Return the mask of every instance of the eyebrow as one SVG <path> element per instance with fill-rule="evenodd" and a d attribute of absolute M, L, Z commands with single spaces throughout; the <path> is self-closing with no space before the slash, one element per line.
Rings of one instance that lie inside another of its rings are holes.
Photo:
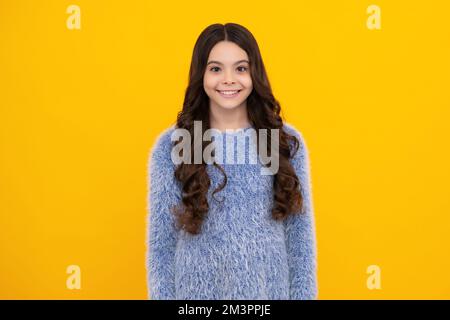
<path fill-rule="evenodd" d="M 223 65 L 223 63 L 220 63 L 222 62 L 211 60 L 213 61 L 210 61 L 206 64 L 208 65 L 214 63 L 221 65 Z M 240 60 L 234 63 L 234 65 L 244 62 L 250 63 L 248 62 L 250 61 L 243 59 L 245 60 Z"/>

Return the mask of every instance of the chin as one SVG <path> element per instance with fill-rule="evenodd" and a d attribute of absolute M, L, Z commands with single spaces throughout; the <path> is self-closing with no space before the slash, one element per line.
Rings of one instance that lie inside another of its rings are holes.
<path fill-rule="evenodd" d="M 242 102 L 236 103 L 227 103 L 223 104 L 219 102 L 216 102 L 216 104 L 220 107 L 224 109 L 233 109 L 238 108 L 241 104 L 242 106 Z"/>

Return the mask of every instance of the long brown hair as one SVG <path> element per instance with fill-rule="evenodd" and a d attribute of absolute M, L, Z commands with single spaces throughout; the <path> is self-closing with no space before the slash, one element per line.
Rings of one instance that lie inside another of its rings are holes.
<path fill-rule="evenodd" d="M 289 160 L 299 148 L 299 142 L 296 137 L 288 134 L 282 129 L 283 123 L 280 113 L 281 109 L 278 101 L 274 98 L 257 42 L 249 30 L 239 24 L 231 23 L 224 24 L 213 24 L 204 29 L 195 43 L 189 73 L 189 83 L 185 93 L 183 108 L 178 114 L 176 128 L 182 128 L 188 130 L 193 138 L 194 134 L 194 121 L 202 121 L 202 134 L 210 128 L 209 113 L 209 98 L 203 88 L 203 78 L 208 57 L 213 47 L 220 41 L 232 41 L 245 51 L 249 58 L 250 72 L 253 85 L 253 89 L 247 99 L 247 107 L 248 119 L 254 129 L 268 129 L 267 154 L 270 154 L 270 129 L 279 129 L 279 168 L 273 179 L 274 197 L 272 212 L 273 219 L 278 220 L 285 219 L 288 215 L 297 213 L 303 206 L 303 199 L 299 188 L 300 182 Z M 191 234 L 198 234 L 209 208 L 207 197 L 207 192 L 210 186 L 210 179 L 206 169 L 207 165 L 202 158 L 202 164 L 182 163 L 178 165 L 174 173 L 176 178 L 182 183 L 182 202 L 179 207 L 173 208 L 173 213 L 177 215 L 177 225 Z M 213 195 L 223 189 L 227 183 L 227 175 L 217 162 L 212 163 L 217 167 L 224 176 L 224 180 L 218 188 L 213 191 Z M 202 141 L 202 151 L 210 143 Z M 190 149 L 194 150 L 194 138 Z M 290 145 L 296 150 L 292 154 Z"/>

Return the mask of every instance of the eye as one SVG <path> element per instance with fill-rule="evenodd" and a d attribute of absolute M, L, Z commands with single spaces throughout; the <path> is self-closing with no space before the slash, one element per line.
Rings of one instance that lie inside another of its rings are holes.
<path fill-rule="evenodd" d="M 210 67 L 210 71 L 216 72 L 212 70 L 217 69 L 221 69 L 219 67 L 215 66 L 211 68 Z"/>
<path fill-rule="evenodd" d="M 248 68 L 244 66 L 240 66 L 236 69 L 238 69 L 242 68 L 241 71 L 242 72 L 244 72 L 248 70 Z"/>

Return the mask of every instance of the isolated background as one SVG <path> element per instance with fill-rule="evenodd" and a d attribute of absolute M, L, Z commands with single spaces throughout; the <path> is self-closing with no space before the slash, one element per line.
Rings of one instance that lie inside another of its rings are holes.
<path fill-rule="evenodd" d="M 248 27 L 258 41 L 276 98 L 281 102 L 284 119 L 303 133 L 310 151 L 314 203 L 317 227 L 320 299 L 450 298 L 449 169 L 450 107 L 450 27 L 448 20 L 450 5 L 449 1 L 245 1 L 229 3 L 216 3 L 209 1 L 10 1 L 0 0 L 0 298 L 7 299 L 146 299 L 145 247 L 147 164 L 150 149 L 159 132 L 173 123 L 182 104 L 194 41 L 207 25 L 214 23 L 236 22 Z M 366 25 L 367 7 L 372 4 L 381 7 L 381 30 L 369 30 Z M 80 265 L 82 289 L 73 291 L 66 288 L 68 265 Z M 66 8 L 73 3 L 81 8 L 81 30 L 68 30 Z M 381 267 L 381 290 L 368 290 L 366 268 L 372 264 Z"/>

